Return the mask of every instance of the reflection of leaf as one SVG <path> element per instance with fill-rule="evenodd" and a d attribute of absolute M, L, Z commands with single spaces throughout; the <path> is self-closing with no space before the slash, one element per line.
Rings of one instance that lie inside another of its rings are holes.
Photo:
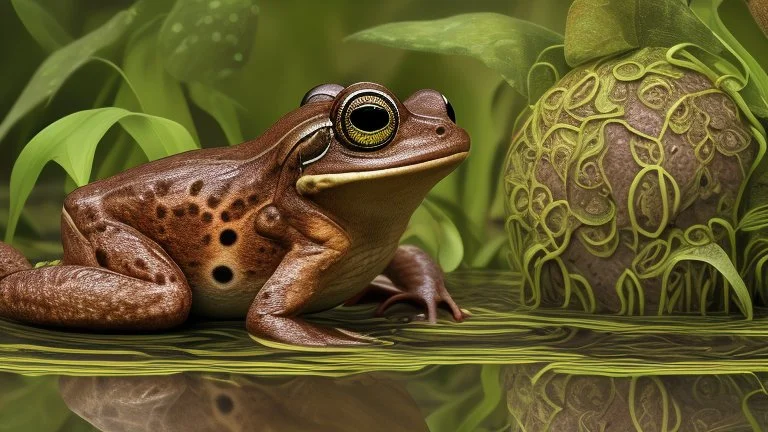
<path fill-rule="evenodd" d="M 52 432 L 68 430 L 63 428 L 73 414 L 64 403 L 58 391 L 57 378 L 52 376 L 44 377 L 27 377 L 9 374 L 1 374 L 0 379 L 0 416 L 3 420 L 0 426 L 0 432 L 26 431 L 43 432 Z M 82 431 L 93 430 L 92 428 L 77 428 Z M 81 424 L 85 422 L 73 422 L 72 426 L 76 423 Z"/>
<path fill-rule="evenodd" d="M 195 0 L 178 0 L 165 21 L 159 35 L 159 50 L 169 73 L 182 81 L 210 81 L 226 77 L 245 63 L 253 43 L 259 9 L 249 0 L 213 0 L 204 2 Z"/>
<path fill-rule="evenodd" d="M 68 33 L 50 13 L 40 5 L 37 0 L 10 0 L 18 16 L 28 31 L 38 44 L 47 52 L 52 52 L 71 42 L 72 38 Z"/>
<path fill-rule="evenodd" d="M 467 55 L 478 59 L 503 76 L 507 82 L 523 95 L 527 94 L 526 79 L 529 68 L 535 63 L 540 52 L 550 46 L 562 43 L 562 36 L 550 30 L 530 22 L 495 13 L 471 13 L 430 21 L 418 21 L 391 23 L 368 29 L 352 35 L 347 39 L 377 43 L 398 48 L 449 54 Z"/>
<path fill-rule="evenodd" d="M 436 258 L 443 270 L 447 272 L 455 270 L 462 261 L 464 249 L 461 235 L 451 219 L 436 205 L 426 199 L 412 217 L 408 228 L 401 238 L 406 243 L 412 238 L 418 239 L 427 252 Z"/>
<path fill-rule="evenodd" d="M 94 155 L 97 145 L 104 135 L 118 121 L 136 141 L 150 160 L 192 149 L 197 147 L 189 132 L 182 126 L 170 120 L 139 113 L 134 113 L 118 108 L 102 108 L 77 112 L 63 118 L 48 126 L 33 138 L 22 151 L 15 163 L 11 174 L 10 189 L 14 192 L 11 197 L 9 219 L 5 239 L 6 243 L 12 240 L 21 210 L 44 166 L 50 161 L 54 161 L 64 168 L 68 175 L 80 186 L 87 184 L 90 178 Z"/>
<path fill-rule="evenodd" d="M 130 8 L 116 14 L 114 17 L 98 28 L 51 54 L 41 65 L 32 77 L 13 106 L 0 125 L 0 141 L 16 122 L 33 108 L 47 98 L 54 94 L 68 77 L 90 59 L 98 51 L 118 41 L 124 34 L 136 17 L 137 13 L 136 8 Z"/>
<path fill-rule="evenodd" d="M 570 9 L 567 18 L 565 41 L 565 55 L 569 65 L 575 66 L 594 59 L 605 57 L 642 47 L 668 47 L 685 42 L 694 43 L 717 53 L 722 52 L 722 46 L 712 33 L 692 12 L 685 2 L 674 0 L 575 0 Z"/>
<path fill-rule="evenodd" d="M 237 113 L 238 108 L 243 109 L 238 103 L 228 96 L 213 88 L 200 83 L 193 83 L 189 85 L 189 93 L 190 97 L 194 103 L 213 117 L 222 129 L 230 145 L 241 143 L 243 138 Z"/>

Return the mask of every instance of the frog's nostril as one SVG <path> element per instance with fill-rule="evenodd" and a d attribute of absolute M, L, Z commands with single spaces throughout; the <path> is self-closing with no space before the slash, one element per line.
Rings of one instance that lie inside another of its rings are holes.
<path fill-rule="evenodd" d="M 451 104 L 445 95 L 442 95 L 446 108 L 446 109 L 448 116 L 454 124 L 456 123 L 456 119 L 455 112 Z"/>

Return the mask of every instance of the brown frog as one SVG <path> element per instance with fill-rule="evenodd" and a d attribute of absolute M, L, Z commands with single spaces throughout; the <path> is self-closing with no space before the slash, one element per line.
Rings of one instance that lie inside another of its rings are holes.
<path fill-rule="evenodd" d="M 24 257 L 10 246 L 0 243 L 0 316 L 36 324 L 103 330 L 160 330 L 184 323 L 190 312 L 213 318 L 244 318 L 251 336 L 264 342 L 322 346 L 370 343 L 372 339 L 347 331 L 313 325 L 298 315 L 327 309 L 368 293 L 389 297 L 378 311 L 399 300 L 425 304 L 430 321 L 435 321 L 437 304 L 445 303 L 457 321 L 465 317 L 445 289 L 441 270 L 424 252 L 413 246 L 397 246 L 410 217 L 432 186 L 456 167 L 469 153 L 469 136 L 456 125 L 452 107 L 441 93 L 423 89 L 402 103 L 384 86 L 372 83 L 359 83 L 345 87 L 327 83 L 308 91 L 299 108 L 283 117 L 260 137 L 233 147 L 195 150 L 148 163 L 75 190 L 65 199 L 61 221 L 64 255 L 61 265 L 33 269 Z M 391 282 L 389 287 L 370 282 L 381 273 Z"/>

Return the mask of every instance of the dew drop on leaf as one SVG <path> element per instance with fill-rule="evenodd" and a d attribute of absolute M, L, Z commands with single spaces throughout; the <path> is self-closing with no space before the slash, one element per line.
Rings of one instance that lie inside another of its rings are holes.
<path fill-rule="evenodd" d="M 177 79 L 189 82 L 195 81 L 210 82 L 229 76 L 244 65 L 251 50 L 256 30 L 258 9 L 251 0 L 212 0 L 204 2 L 193 0 L 178 0 L 166 18 L 158 36 L 158 50 L 167 71 Z"/>

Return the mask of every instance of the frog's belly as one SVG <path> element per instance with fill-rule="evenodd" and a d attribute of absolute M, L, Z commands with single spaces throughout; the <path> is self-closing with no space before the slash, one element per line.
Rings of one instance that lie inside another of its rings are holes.
<path fill-rule="evenodd" d="M 391 260 L 397 248 L 397 243 L 373 247 L 365 247 L 351 250 L 343 261 L 334 266 L 332 273 L 326 281 L 327 286 L 313 298 L 305 311 L 314 312 L 328 309 L 339 305 L 357 294 L 367 287 L 374 278 L 380 274 Z"/>
<path fill-rule="evenodd" d="M 272 274 L 235 273 L 232 280 L 226 284 L 210 283 L 210 278 L 203 276 L 213 273 L 214 266 L 208 266 L 198 271 L 192 271 L 188 275 L 193 294 L 192 313 L 199 316 L 224 319 L 241 319 L 245 317 L 254 298 Z M 374 278 L 380 274 L 392 257 L 397 245 L 351 251 L 345 259 L 333 267 L 326 281 L 326 286 L 309 299 L 304 311 L 308 313 L 321 311 L 335 307 L 362 291 Z"/>
<path fill-rule="evenodd" d="M 209 318 L 228 319 L 243 319 L 247 314 L 249 308 L 255 296 L 269 277 L 262 276 L 240 275 L 227 284 L 214 284 L 203 282 L 196 282 L 191 277 L 192 301 L 192 314 Z"/>

